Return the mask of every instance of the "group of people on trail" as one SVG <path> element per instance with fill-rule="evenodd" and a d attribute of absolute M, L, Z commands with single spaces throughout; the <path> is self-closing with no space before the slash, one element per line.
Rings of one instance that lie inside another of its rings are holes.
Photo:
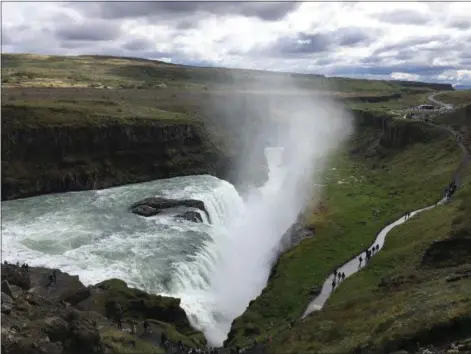
<path fill-rule="evenodd" d="M 346 278 L 344 277 L 346 277 L 344 272 L 339 272 L 338 270 L 334 270 L 333 275 L 332 286 L 332 290 L 334 289 L 336 285 L 337 285 L 342 281 Z"/>
<path fill-rule="evenodd" d="M 365 265 L 368 263 L 371 258 L 373 254 L 379 251 L 379 245 L 373 245 L 371 249 L 367 249 L 364 251 L 365 255 Z M 358 257 L 359 263 L 359 268 L 362 266 L 363 258 L 361 255 Z"/>
<path fill-rule="evenodd" d="M 410 211 L 406 211 L 404 214 L 404 218 L 406 221 L 409 217 L 410 219 L 411 212 Z"/>
<path fill-rule="evenodd" d="M 455 181 L 451 181 L 450 183 L 445 190 L 445 195 L 446 199 L 450 199 L 452 195 L 453 195 L 457 188 Z"/>

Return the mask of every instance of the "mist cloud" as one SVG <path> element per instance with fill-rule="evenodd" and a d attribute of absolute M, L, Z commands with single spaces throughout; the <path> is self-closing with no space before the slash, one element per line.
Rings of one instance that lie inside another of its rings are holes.
<path fill-rule="evenodd" d="M 348 113 L 325 98 L 318 99 L 299 90 L 289 77 L 272 81 L 271 89 L 264 88 L 262 95 L 248 95 L 222 101 L 216 96 L 211 102 L 220 113 L 217 119 L 229 125 L 234 123 L 234 115 L 242 114 L 237 121 L 239 127 L 238 134 L 245 137 L 244 153 L 234 168 L 250 174 L 256 166 L 252 165 L 250 157 L 258 154 L 259 149 L 268 146 L 274 147 L 268 157 L 270 168 L 269 179 L 260 190 L 253 190 L 248 193 L 245 204 L 241 210 L 234 210 L 217 240 L 218 258 L 208 275 L 210 282 L 208 307 L 213 310 L 213 320 L 205 324 L 199 324 L 209 342 L 214 345 L 221 345 L 230 329 L 232 321 L 243 313 L 249 302 L 260 294 L 267 282 L 271 268 L 279 253 L 281 240 L 286 231 L 294 224 L 300 214 L 312 200 L 319 196 L 320 190 L 315 190 L 313 186 L 321 180 L 328 160 L 332 152 L 339 148 L 352 131 L 352 118 Z M 255 91 L 264 86 L 255 81 L 251 86 L 244 82 L 243 90 Z M 290 94 L 280 100 L 280 91 Z M 240 86 L 235 76 L 235 85 Z"/>

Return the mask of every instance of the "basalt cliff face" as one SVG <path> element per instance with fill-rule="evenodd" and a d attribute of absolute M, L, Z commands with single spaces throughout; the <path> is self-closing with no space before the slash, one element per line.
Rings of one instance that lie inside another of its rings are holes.
<path fill-rule="evenodd" d="M 212 142 L 209 135 L 200 122 L 189 122 L 165 124 L 161 122 L 149 120 L 137 120 L 104 124 L 60 125 L 27 125 L 15 124 L 15 110 L 2 108 L 2 200 L 6 200 L 51 193 L 105 188 L 124 184 L 142 182 L 156 179 L 198 174 L 209 174 L 231 181 L 231 167 L 236 156 L 221 149 Z M 260 160 L 260 174 L 252 180 L 256 184 L 266 179 L 266 161 Z"/>
<path fill-rule="evenodd" d="M 409 144 L 427 141 L 437 135 L 443 134 L 443 131 L 438 129 L 433 129 L 421 122 L 411 122 L 394 120 L 391 116 L 383 113 L 358 110 L 353 110 L 357 129 L 371 128 L 378 129 L 380 133 L 378 143 L 378 147 L 390 149 L 403 148 Z"/>

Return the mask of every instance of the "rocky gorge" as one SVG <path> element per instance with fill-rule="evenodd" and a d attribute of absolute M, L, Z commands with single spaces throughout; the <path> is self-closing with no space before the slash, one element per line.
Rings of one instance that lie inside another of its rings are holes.
<path fill-rule="evenodd" d="M 105 120 L 91 123 L 86 121 L 72 122 L 63 121 L 53 124 L 46 123 L 35 117 L 39 114 L 56 114 L 48 111 L 38 113 L 38 109 L 2 105 L 2 201 L 51 193 L 97 189 L 170 177 L 201 174 L 209 174 L 234 182 L 232 168 L 235 160 L 239 158 L 237 149 L 228 150 L 215 143 L 201 121 L 190 119 L 170 122 L 148 119 Z M 266 161 L 261 150 L 257 163 L 260 168 L 251 181 L 255 184 L 263 183 L 267 177 Z M 74 112 L 65 111 L 64 114 L 72 119 Z"/>
<path fill-rule="evenodd" d="M 156 347 L 147 340 L 140 339 L 143 335 L 143 321 L 147 322 L 154 341 L 160 342 L 160 336 L 163 331 L 171 341 L 181 341 L 188 348 L 204 347 L 205 343 L 204 336 L 192 329 L 178 299 L 148 294 L 140 290 L 129 288 L 121 280 L 111 279 L 92 286 L 85 287 L 77 277 L 55 270 L 55 281 L 51 281 L 53 269 L 18 266 L 5 262 L 2 266 L 2 353 L 14 354 L 35 353 L 117 353 L 116 345 L 133 348 L 138 351 L 143 348 L 153 348 L 149 353 L 158 352 Z M 116 330 L 118 317 L 122 319 L 123 328 L 131 328 L 132 323 L 136 324 L 136 332 L 134 336 Z"/>

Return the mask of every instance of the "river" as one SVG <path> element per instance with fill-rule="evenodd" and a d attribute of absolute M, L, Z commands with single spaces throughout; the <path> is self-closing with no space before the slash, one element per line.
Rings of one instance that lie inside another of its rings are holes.
<path fill-rule="evenodd" d="M 84 284 L 88 285 L 112 278 L 122 279 L 130 285 L 152 293 L 182 298 L 183 307 L 194 327 L 203 330 L 211 344 L 221 345 L 229 330 L 232 320 L 243 312 L 250 301 L 259 294 L 265 285 L 280 238 L 295 220 L 297 212 L 272 214 L 272 208 L 278 208 L 276 196 L 286 176 L 282 164 L 282 148 L 266 148 L 266 155 L 269 166 L 269 178 L 266 184 L 244 201 L 235 188 L 230 183 L 208 175 L 187 176 L 116 187 L 107 189 L 53 194 L 2 202 L 2 258 L 12 262 L 27 262 L 31 266 L 41 266 L 56 268 L 79 277 Z M 187 198 L 203 200 L 210 215 L 211 224 L 202 212 L 203 223 L 196 223 L 175 218 L 174 212 L 147 218 L 132 214 L 128 209 L 133 203 L 148 197 L 157 195 L 176 199 Z"/>

